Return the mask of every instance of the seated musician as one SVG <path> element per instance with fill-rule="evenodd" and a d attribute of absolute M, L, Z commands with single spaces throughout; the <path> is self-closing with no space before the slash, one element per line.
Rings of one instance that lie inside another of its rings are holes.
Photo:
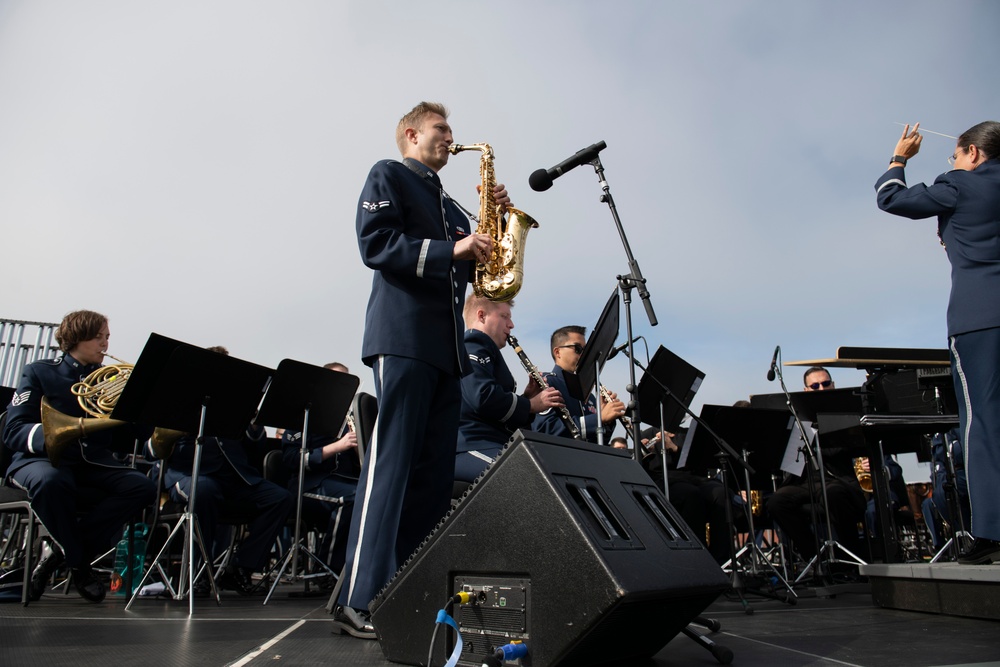
<path fill-rule="evenodd" d="M 339 436 L 310 434 L 308 438 L 303 493 L 330 499 L 324 500 L 306 495 L 303 499 L 303 516 L 309 523 L 326 527 L 317 556 L 338 574 L 344 566 L 350 522 L 361 465 L 359 457 L 357 435 L 352 429 L 346 428 Z M 301 432 L 285 430 L 281 436 L 283 466 L 291 476 L 288 487 L 293 494 L 298 492 L 299 484 L 298 478 L 300 464 Z M 328 369 L 346 374 L 349 370 L 344 364 L 333 362 L 323 366 Z"/>
<path fill-rule="evenodd" d="M 616 420 L 625 415 L 625 404 L 612 392 L 610 401 L 602 400 L 599 410 L 594 395 L 590 395 L 585 403 L 571 396 L 566 383 L 564 372 L 576 372 L 586 342 L 585 338 L 586 327 L 571 325 L 559 328 L 553 333 L 550 342 L 550 351 L 555 364 L 551 373 L 545 374 L 545 378 L 550 387 L 558 389 L 565 405 L 582 438 L 591 442 L 597 442 L 597 432 L 598 418 L 603 422 L 605 435 L 610 437 L 614 430 Z M 569 428 L 564 422 L 558 410 L 550 409 L 536 416 L 533 423 L 533 430 L 562 437 L 572 437 Z"/>
<path fill-rule="evenodd" d="M 529 381 L 523 394 L 516 394 L 516 383 L 501 353 L 514 326 L 511 315 L 512 302 L 496 302 L 471 294 L 466 300 L 463 315 L 467 327 L 463 337 L 473 370 L 461 380 L 462 402 L 455 470 L 455 481 L 472 483 L 498 455 L 514 431 L 521 428 L 530 428 L 534 415 L 551 408 L 564 405 L 559 390 L 551 387 L 543 389 L 533 379 Z"/>
<path fill-rule="evenodd" d="M 766 510 L 806 561 L 817 555 L 815 543 L 817 533 L 821 542 L 825 540 L 825 532 L 821 529 L 816 533 L 808 507 L 815 500 L 819 521 L 825 519 L 821 505 L 823 497 L 817 470 L 813 464 L 813 457 L 807 457 L 807 464 L 811 469 L 805 477 L 789 477 L 766 502 Z M 857 526 L 864 518 L 866 499 L 854 472 L 853 458 L 848 451 L 823 448 L 823 461 L 826 474 L 825 485 L 829 506 L 830 519 L 833 524 L 834 538 L 848 551 L 862 558 L 862 543 Z M 835 388 L 829 372 L 822 367 L 811 367 L 804 374 L 804 391 L 821 391 Z"/>
<path fill-rule="evenodd" d="M 903 470 L 899 463 L 890 455 L 886 455 L 883 460 L 883 466 L 888 474 L 888 484 L 890 509 L 893 513 L 900 512 L 911 512 L 908 489 L 903 474 Z M 866 525 L 870 535 L 875 536 L 879 535 L 878 523 L 876 519 L 876 509 L 874 496 L 870 496 L 867 502 L 865 516 Z M 860 458 L 858 462 L 863 473 L 870 476 L 870 465 L 867 458 Z"/>
<path fill-rule="evenodd" d="M 242 595 L 251 594 L 253 587 L 251 575 L 265 568 L 269 553 L 294 506 L 292 495 L 284 488 L 263 478 L 260 472 L 248 462 L 246 448 L 266 437 L 264 428 L 251 423 L 242 439 L 206 437 L 202 449 L 194 510 L 210 557 L 221 519 L 229 515 L 248 520 L 248 534 L 220 577 L 219 584 Z M 178 440 L 166 462 L 164 481 L 172 500 L 185 505 L 190 494 L 197 438 L 187 435 Z M 227 349 L 218 345 L 207 350 L 228 355 Z"/>
<path fill-rule="evenodd" d="M 642 455 L 640 462 L 659 489 L 664 490 L 663 471 L 663 450 L 666 449 L 667 469 L 667 482 L 670 502 L 720 566 L 731 557 L 730 541 L 725 538 L 731 533 L 726 516 L 725 504 L 730 497 L 719 480 L 676 468 L 676 461 L 688 429 L 681 429 L 680 434 L 664 432 L 652 427 L 641 434 Z M 708 524 L 708 538 L 705 528 Z"/>
<path fill-rule="evenodd" d="M 53 539 L 32 574 L 29 597 L 32 601 L 40 598 L 52 574 L 63 563 L 71 569 L 73 583 L 82 597 L 91 602 L 100 602 L 105 596 L 105 586 L 91 568 L 92 560 L 115 544 L 121 537 L 124 525 L 153 503 L 156 495 L 155 484 L 142 473 L 123 464 L 110 449 L 112 434 L 110 430 L 102 430 L 71 441 L 57 454 L 58 464 L 53 466 L 44 436 L 40 406 L 43 396 L 56 410 L 72 417 L 87 417 L 70 388 L 102 366 L 110 335 L 107 317 L 95 312 L 83 310 L 68 313 L 54 333 L 63 355 L 57 359 L 37 361 L 26 366 L 7 412 L 8 416 L 3 435 L 3 444 L 15 451 L 7 474 L 12 484 L 27 491 L 33 509 Z M 149 434 L 136 432 L 132 435 L 144 438 Z"/>

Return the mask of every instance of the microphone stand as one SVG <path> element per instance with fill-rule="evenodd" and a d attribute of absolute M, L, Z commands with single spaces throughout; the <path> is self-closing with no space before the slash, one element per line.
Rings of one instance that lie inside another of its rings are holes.
<path fill-rule="evenodd" d="M 628 261 L 629 274 L 617 276 L 619 290 L 621 291 L 625 307 L 625 317 L 627 336 L 627 352 L 629 359 L 634 359 L 634 340 L 631 311 L 631 289 L 637 288 L 651 326 L 656 326 L 658 322 L 646 286 L 646 281 L 633 254 L 612 196 L 599 155 L 589 162 L 594 167 L 603 193 L 599 201 L 608 204 Z M 639 422 L 637 388 L 634 364 L 629 364 L 629 383 L 625 389 L 631 397 L 625 410 L 631 421 L 632 427 L 633 455 L 636 461 L 640 461 L 641 453 L 639 444 Z"/>

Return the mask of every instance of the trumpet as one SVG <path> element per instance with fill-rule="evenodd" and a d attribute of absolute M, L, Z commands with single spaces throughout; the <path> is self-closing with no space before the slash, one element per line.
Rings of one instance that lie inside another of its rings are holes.
<path fill-rule="evenodd" d="M 507 340 L 511 344 L 529 377 L 535 381 L 543 390 L 549 387 L 549 386 L 543 375 L 539 372 L 523 350 L 514 336 L 508 334 Z M 578 439 L 582 437 L 579 426 L 576 423 L 566 407 L 557 408 L 559 416 L 573 438 Z"/>
<path fill-rule="evenodd" d="M 873 485 L 871 473 L 868 471 L 864 470 L 864 463 L 868 459 L 865 457 L 858 457 L 853 460 L 854 468 L 855 473 L 860 486 L 864 492 L 869 493 L 873 492 Z"/>

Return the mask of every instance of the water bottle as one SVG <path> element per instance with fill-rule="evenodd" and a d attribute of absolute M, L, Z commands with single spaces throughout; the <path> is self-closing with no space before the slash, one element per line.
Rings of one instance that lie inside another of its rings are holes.
<path fill-rule="evenodd" d="M 122 539 L 118 542 L 115 553 L 115 561 L 110 580 L 110 591 L 112 595 L 121 596 L 126 595 L 126 588 L 125 581 L 127 577 L 129 565 L 129 546 L 128 531 L 127 527 Z M 131 559 L 132 573 L 132 591 L 127 592 L 130 596 L 138 586 L 142 577 L 145 558 L 146 536 L 148 529 L 145 524 L 135 524 L 133 528 L 132 550 L 134 555 Z"/>

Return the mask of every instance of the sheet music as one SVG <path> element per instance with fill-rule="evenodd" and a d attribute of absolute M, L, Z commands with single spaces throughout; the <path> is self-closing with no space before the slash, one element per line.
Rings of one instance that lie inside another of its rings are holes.
<path fill-rule="evenodd" d="M 781 464 L 780 469 L 783 471 L 796 476 L 801 476 L 805 466 L 806 456 L 798 451 L 803 442 L 798 424 L 793 421 L 792 427 Z M 806 441 L 811 443 L 815 436 L 815 431 L 811 421 L 803 421 L 802 423 L 808 435 Z"/>
<path fill-rule="evenodd" d="M 691 445 L 694 441 L 696 430 L 698 426 L 697 420 L 694 420 L 691 425 L 685 437 L 681 447 L 681 450 L 677 465 L 677 469 L 685 469 Z"/>

